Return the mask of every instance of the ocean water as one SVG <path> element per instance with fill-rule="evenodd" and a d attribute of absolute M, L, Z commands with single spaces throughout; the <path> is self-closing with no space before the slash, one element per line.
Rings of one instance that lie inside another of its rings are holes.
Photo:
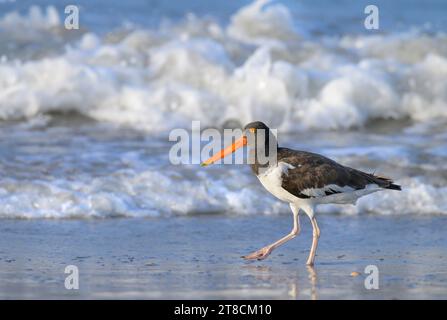
<path fill-rule="evenodd" d="M 80 1 L 80 30 L 64 29 L 64 1 L 0 1 L 0 218 L 39 218 L 144 217 L 228 213 L 239 215 L 288 213 L 288 207 L 268 194 L 245 165 L 218 165 L 205 168 L 194 165 L 173 166 L 167 155 L 173 143 L 168 141 L 169 132 L 176 128 L 191 128 L 191 121 L 200 120 L 202 128 L 238 126 L 258 119 L 277 129 L 280 145 L 322 153 L 349 166 L 392 177 L 404 188 L 402 192 L 380 192 L 360 199 L 357 206 L 321 206 L 323 214 L 345 214 L 424 215 L 447 214 L 447 26 L 445 1 L 379 1 L 380 30 L 366 30 L 363 25 L 365 1 L 249 1 Z"/>

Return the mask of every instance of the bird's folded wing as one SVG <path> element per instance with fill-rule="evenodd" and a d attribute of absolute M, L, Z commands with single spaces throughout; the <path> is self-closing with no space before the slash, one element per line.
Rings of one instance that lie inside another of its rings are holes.
<path fill-rule="evenodd" d="M 282 175 L 282 187 L 290 193 L 300 198 L 317 198 L 339 193 L 351 192 L 355 190 L 363 189 L 369 184 L 376 184 L 380 187 L 383 182 L 378 180 L 375 176 L 347 167 L 343 166 L 332 160 L 320 155 L 308 152 L 291 150 L 292 149 L 281 148 L 278 152 L 278 162 L 284 162 L 290 165 L 288 170 Z"/>

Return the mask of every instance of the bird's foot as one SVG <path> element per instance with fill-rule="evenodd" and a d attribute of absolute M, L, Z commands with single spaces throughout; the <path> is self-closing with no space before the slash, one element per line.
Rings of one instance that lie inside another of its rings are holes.
<path fill-rule="evenodd" d="M 258 260 L 262 260 L 268 257 L 272 251 L 271 247 L 267 246 L 259 250 L 245 256 L 243 256 L 241 257 L 247 260 L 252 260 L 256 259 Z"/>

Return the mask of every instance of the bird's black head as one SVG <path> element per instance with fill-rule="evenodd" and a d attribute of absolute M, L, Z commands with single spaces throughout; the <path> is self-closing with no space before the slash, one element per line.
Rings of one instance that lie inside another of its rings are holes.
<path fill-rule="evenodd" d="M 252 170 L 258 175 L 261 169 L 265 169 L 269 167 L 272 163 L 276 162 L 276 153 L 278 145 L 277 140 L 275 136 L 268 126 L 264 123 L 259 121 L 255 121 L 248 124 L 244 127 L 244 134 L 247 140 L 247 144 L 250 148 L 249 153 L 249 163 L 251 163 Z"/>
<path fill-rule="evenodd" d="M 276 137 L 273 131 L 269 129 L 267 125 L 259 121 L 248 123 L 244 128 L 242 137 L 235 141 L 232 145 L 227 147 L 205 161 L 200 165 L 206 166 L 234 152 L 238 149 L 247 145 L 249 146 L 248 162 L 253 170 L 257 175 L 272 166 L 276 165 L 277 161 L 277 155 L 278 145 Z"/>
<path fill-rule="evenodd" d="M 272 134 L 268 126 L 264 123 L 260 121 L 256 121 L 248 124 L 244 127 L 244 134 L 247 138 L 251 138 L 251 144 L 249 140 L 249 146 L 254 147 L 254 142 L 256 142 L 256 147 L 260 147 L 269 141 L 269 139 Z"/>
<path fill-rule="evenodd" d="M 269 131 L 269 127 L 267 125 L 260 121 L 256 121 L 254 122 L 248 123 L 244 128 L 244 130 L 248 130 L 254 133 L 255 131 L 259 129 L 263 129 L 267 131 L 265 132 Z"/>

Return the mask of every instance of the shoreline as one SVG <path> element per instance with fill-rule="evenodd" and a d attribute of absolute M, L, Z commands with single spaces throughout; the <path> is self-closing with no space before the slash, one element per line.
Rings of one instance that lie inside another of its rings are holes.
<path fill-rule="evenodd" d="M 393 216 L 340 216 L 320 215 L 318 219 L 322 232 L 315 268 L 308 268 L 305 264 L 311 240 L 311 227 L 307 219 L 301 218 L 302 232 L 298 237 L 274 251 L 268 259 L 261 261 L 243 261 L 240 256 L 267 244 L 286 234 L 291 229 L 291 216 L 260 216 L 238 217 L 220 215 L 209 216 L 137 219 L 77 220 L 2 220 L 0 227 L 0 299 L 249 299 L 447 299 L 447 232 L 447 217 Z M 64 286 L 65 275 L 64 270 L 68 264 L 79 267 L 79 290 L 67 290 Z M 369 265 L 376 265 L 379 271 L 379 290 L 365 289 L 365 267 Z M 351 272 L 359 272 L 358 276 L 352 277 Z"/>

